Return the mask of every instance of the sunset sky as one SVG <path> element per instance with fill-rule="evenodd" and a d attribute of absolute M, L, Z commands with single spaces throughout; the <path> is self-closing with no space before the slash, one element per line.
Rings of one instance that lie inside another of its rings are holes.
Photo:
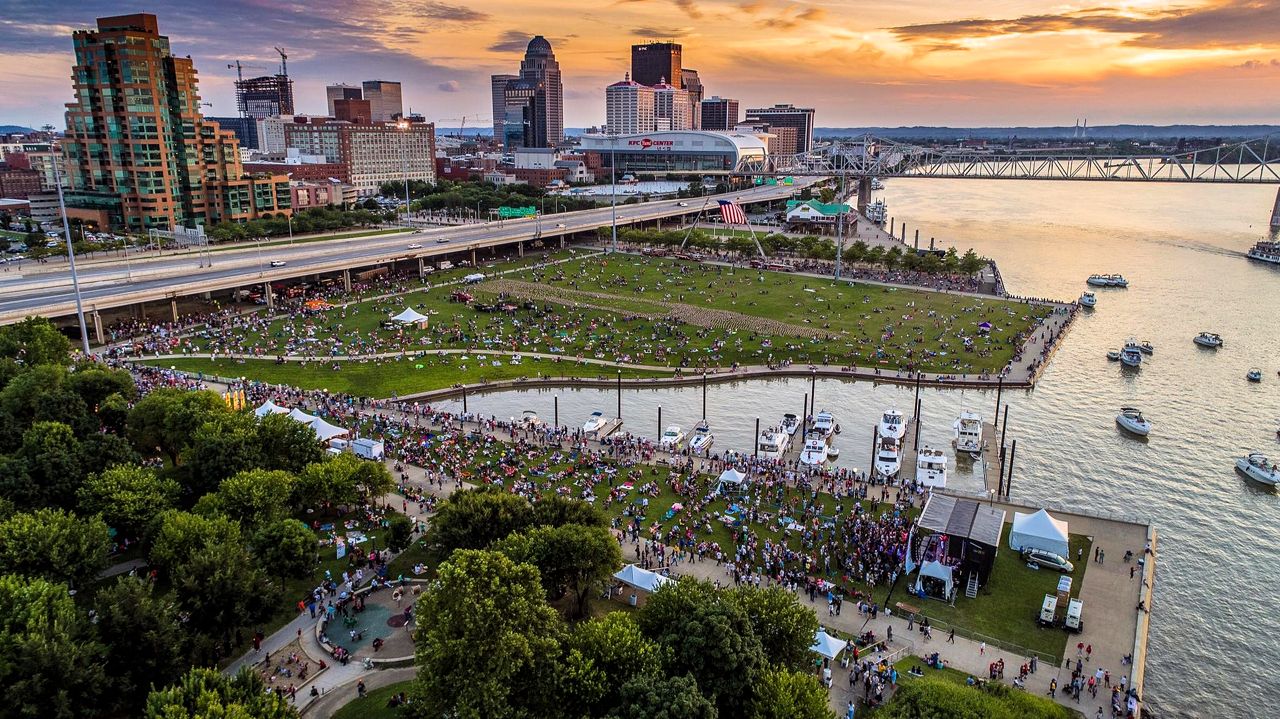
<path fill-rule="evenodd" d="M 299 113 L 325 113 L 324 84 L 386 78 L 404 83 L 405 106 L 447 126 L 489 124 L 488 74 L 515 71 L 528 38 L 539 33 L 550 39 L 564 74 L 567 126 L 578 127 L 602 123 L 604 87 L 628 70 L 630 44 L 650 39 L 676 39 L 684 45 L 684 65 L 698 69 L 708 94 L 736 98 L 746 106 L 784 102 L 816 107 L 818 126 L 905 125 L 1069 125 L 1086 116 L 1090 125 L 1121 123 L 1280 123 L 1280 0 L 1187 0 L 1183 2 L 1087 0 L 1075 3 L 993 0 L 972 3 L 908 0 L 345 0 L 336 3 L 259 0 L 88 1 L 55 3 L 0 0 L 0 124 L 62 125 L 61 105 L 71 98 L 72 30 L 92 27 L 97 16 L 142 12 L 155 13 L 176 54 L 194 57 L 209 115 L 234 115 L 233 72 L 225 66 L 238 58 L 257 76 L 279 66 L 273 45 L 286 48 Z"/>

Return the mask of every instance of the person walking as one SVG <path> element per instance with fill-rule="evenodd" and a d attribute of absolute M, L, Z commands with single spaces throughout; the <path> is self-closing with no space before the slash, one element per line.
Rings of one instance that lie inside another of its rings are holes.
<path fill-rule="evenodd" d="M 984 641 L 980 643 L 979 652 L 980 652 L 980 656 L 985 655 L 985 651 L 986 645 L 985 641 Z"/>
<path fill-rule="evenodd" d="M 1058 683 L 1056 678 L 1052 678 L 1049 686 L 1048 695 L 1052 698 L 1056 698 L 1056 694 Z"/>
<path fill-rule="evenodd" d="M 954 643 L 955 637 L 955 631 L 954 627 L 950 629 L 948 636 L 947 643 Z"/>

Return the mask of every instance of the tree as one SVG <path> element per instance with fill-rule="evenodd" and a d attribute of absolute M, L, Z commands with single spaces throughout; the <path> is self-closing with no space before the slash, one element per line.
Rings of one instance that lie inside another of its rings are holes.
<path fill-rule="evenodd" d="M 800 671 L 810 666 L 812 656 L 811 649 L 818 626 L 817 616 L 813 610 L 800 604 L 792 593 L 778 586 L 763 588 L 744 585 L 725 592 L 725 600 L 737 605 L 746 615 L 770 663 L 789 669 Z"/>
<path fill-rule="evenodd" d="M 68 361 L 71 348 L 70 342 L 48 319 L 41 317 L 31 317 L 15 324 L 0 327 L 0 357 L 10 358 L 28 366 L 47 364 L 65 365 Z"/>
<path fill-rule="evenodd" d="M 294 477 L 286 471 L 254 469 L 241 472 L 222 481 L 218 486 L 216 493 L 205 496 L 217 510 L 240 523 L 247 534 L 287 516 Z"/>
<path fill-rule="evenodd" d="M 543 526 L 557 526 L 569 524 L 588 526 L 609 527 L 609 519 L 602 511 L 588 502 L 553 494 L 546 497 L 541 497 L 533 504 L 533 524 Z"/>
<path fill-rule="evenodd" d="M 106 671 L 110 676 L 114 709 L 121 714 L 135 714 L 145 698 L 150 686 L 168 684 L 177 680 L 187 662 L 184 648 L 186 644 L 176 607 L 168 597 L 155 593 L 153 584 L 138 577 L 123 576 L 99 592 L 95 598 L 96 626 L 99 639 L 106 647 Z"/>
<path fill-rule="evenodd" d="M 621 691 L 621 698 L 618 707 L 607 719 L 716 719 L 719 715 L 714 704 L 700 692 L 697 681 L 690 675 L 666 677 L 640 676 L 625 683 Z"/>
<path fill-rule="evenodd" d="M 395 483 L 389 472 L 381 462 L 369 461 L 349 453 L 342 453 L 305 466 L 299 474 L 293 488 L 290 501 L 294 509 L 301 510 L 319 507 L 328 504 L 353 504 L 366 497 L 381 497 L 394 487 Z"/>
<path fill-rule="evenodd" d="M 893 271 L 900 265 L 902 257 L 902 251 L 898 246 L 894 246 L 884 253 L 881 261 L 887 270 Z"/>
<path fill-rule="evenodd" d="M 972 275 L 980 270 L 985 263 L 976 253 L 971 247 L 960 259 L 959 264 L 960 270 L 966 274 Z"/>
<path fill-rule="evenodd" d="M 235 677 L 227 677 L 213 668 L 193 668 L 175 684 L 152 692 L 146 699 L 145 719 L 297 719 L 298 713 L 283 696 L 269 691 L 260 675 L 248 667 L 243 667 Z"/>
<path fill-rule="evenodd" d="M 450 716 L 459 719 L 479 719 L 483 717 L 530 717 L 555 715 L 556 662 L 564 629 L 560 616 L 545 601 L 536 569 L 526 564 L 518 564 L 497 552 L 461 549 L 440 565 L 436 582 L 420 597 L 414 614 L 418 625 L 415 641 L 416 664 L 418 668 L 416 715 L 422 717 Z"/>
<path fill-rule="evenodd" d="M 623 612 L 612 612 L 600 618 L 580 623 L 574 629 L 567 642 L 567 648 L 582 658 L 587 666 L 598 675 L 595 682 L 585 682 L 589 686 L 599 686 L 597 696 L 583 698 L 580 714 L 591 716 L 602 716 L 610 709 L 620 705 L 622 686 L 636 677 L 659 677 L 665 659 L 662 651 L 657 644 L 643 635 L 632 616 Z"/>
<path fill-rule="evenodd" d="M 244 547 L 237 543 L 212 543 L 198 549 L 170 573 L 178 605 L 189 615 L 187 626 L 212 644 L 199 648 L 201 662 L 215 662 L 228 650 L 238 629 L 265 620 L 275 609 L 280 592 L 269 583 L 265 574 L 255 566 Z"/>
<path fill-rule="evenodd" d="M 241 533 L 239 526 L 231 519 L 221 516 L 208 517 L 182 511 L 169 511 L 157 519 L 158 528 L 149 556 L 150 563 L 160 569 L 174 573 L 200 550 L 215 544 L 240 545 Z"/>
<path fill-rule="evenodd" d="M 37 506 L 52 505 L 64 507 L 74 507 L 75 495 L 83 478 L 79 443 L 69 426 L 55 422 L 37 422 L 23 433 L 20 453 L 25 461 L 27 472 L 38 493 Z"/>
<path fill-rule="evenodd" d="M 0 684 L 5 690 L 4 714 L 8 716 L 77 719 L 98 714 L 98 699 L 104 686 L 103 647 L 92 639 L 88 624 L 76 608 L 65 586 L 38 579 L 0 574 L 0 646 L 5 647 L 0 662 Z"/>
<path fill-rule="evenodd" d="M 813 674 L 779 668 L 771 668 L 763 674 L 757 687 L 754 707 L 751 715 L 752 719 L 835 719 L 836 715 L 830 710 L 828 692 Z"/>
<path fill-rule="evenodd" d="M 176 481 L 160 477 L 152 470 L 133 465 L 119 465 L 89 477 L 78 492 L 79 506 L 83 514 L 100 514 L 110 527 L 115 528 L 122 536 L 135 538 L 143 536 L 154 520 L 175 505 L 180 489 Z"/>
<path fill-rule="evenodd" d="M 107 525 L 98 517 L 81 518 L 58 509 L 41 509 L 31 513 L 19 513 L 0 523 L 0 573 L 40 577 L 56 583 L 65 583 L 80 590 L 96 580 L 98 574 L 107 564 L 110 542 Z"/>
<path fill-rule="evenodd" d="M 293 473 L 299 472 L 308 465 L 323 460 L 325 453 L 314 432 L 308 425 L 298 422 L 283 414 L 269 414 L 258 420 L 257 433 L 257 442 L 261 459 L 259 466 L 264 469 L 282 470 Z"/>
<path fill-rule="evenodd" d="M 130 412 L 127 424 L 128 434 L 139 450 L 148 456 L 158 450 L 166 454 L 173 464 L 178 464 L 180 453 L 194 433 L 211 417 L 228 412 L 222 398 L 212 391 L 190 392 L 175 388 L 161 388 L 150 393 L 138 402 Z"/>
<path fill-rule="evenodd" d="M 890 702 L 877 711 L 877 719 L 966 719 L 978 717 L 985 719 L 1066 719 L 1073 715 L 1067 709 L 1044 697 L 1034 696 L 1000 684 L 989 684 L 982 689 L 965 686 L 934 677 L 925 677 L 900 685 Z"/>
<path fill-rule="evenodd" d="M 95 432 L 84 437 L 79 444 L 81 471 L 85 474 L 98 473 L 117 465 L 138 465 L 141 461 L 141 457 L 126 439 L 116 434 Z"/>
<path fill-rule="evenodd" d="M 585 616 L 590 593 L 611 576 L 623 563 L 618 543 L 607 528 L 567 524 L 559 526 L 538 526 L 510 536 L 498 542 L 495 547 L 516 561 L 529 563 L 538 568 L 542 584 L 549 598 L 557 599 L 567 592 L 573 593 L 575 618 Z"/>
<path fill-rule="evenodd" d="M 82 399 L 91 411 L 96 411 L 100 404 L 109 396 L 117 394 L 126 399 L 132 399 L 136 393 L 136 388 L 132 377 L 127 370 L 114 369 L 93 365 L 78 366 L 75 371 L 69 373 L 67 377 L 67 386 Z"/>
<path fill-rule="evenodd" d="M 428 544 L 438 557 L 443 558 L 458 549 L 482 549 L 512 533 L 524 530 L 533 524 L 533 510 L 524 498 L 495 489 L 481 488 L 455 491 L 439 508 L 428 533 Z"/>
<path fill-rule="evenodd" d="M 316 534 L 302 522 L 296 519 L 284 518 L 262 526 L 253 537 L 252 546 L 259 563 L 269 574 L 282 577 L 304 578 L 310 576 L 318 561 Z"/>
<path fill-rule="evenodd" d="M 260 464 L 262 457 L 256 441 L 256 422 L 251 415 L 240 413 L 224 413 L 211 416 L 191 436 L 189 444 L 182 452 L 184 467 L 183 485 L 189 496 L 199 497 L 214 490 L 225 480 L 239 473 L 252 470 Z"/>
<path fill-rule="evenodd" d="M 412 538 L 413 523 L 406 515 L 396 513 L 389 517 L 386 538 L 388 546 L 393 552 L 401 552 L 410 545 Z"/>

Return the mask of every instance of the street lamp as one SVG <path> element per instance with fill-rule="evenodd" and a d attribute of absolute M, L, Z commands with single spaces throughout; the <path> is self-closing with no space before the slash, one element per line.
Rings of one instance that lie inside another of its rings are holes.
<path fill-rule="evenodd" d="M 611 160 L 611 218 L 612 252 L 615 253 L 618 251 L 616 201 L 616 148 L 617 132 L 610 132 Z"/>
<path fill-rule="evenodd" d="M 410 126 L 408 122 L 404 120 L 397 121 L 396 127 L 403 133 L 401 146 L 402 152 L 402 164 L 405 187 L 405 226 L 410 227 L 410 192 L 408 168 L 408 149 L 410 137 L 408 131 Z"/>
<path fill-rule="evenodd" d="M 66 209 L 60 169 L 61 156 L 53 160 L 54 177 L 58 195 L 59 205 L 67 248 L 71 276 L 83 351 L 86 356 L 90 355 L 90 350 L 86 323 L 83 310 L 81 293 L 78 282 L 78 276 L 75 263 L 75 256 Z M 53 125 L 45 125 L 43 129 L 48 133 L 53 133 Z M 61 151 L 60 143 L 54 143 Z"/>
<path fill-rule="evenodd" d="M 289 237 L 289 242 L 291 246 L 293 243 L 292 218 L 291 214 L 287 216 L 288 223 Z"/>

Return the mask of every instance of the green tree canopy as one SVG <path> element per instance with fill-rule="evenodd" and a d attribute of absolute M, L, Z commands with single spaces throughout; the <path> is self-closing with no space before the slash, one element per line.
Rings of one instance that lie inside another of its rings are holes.
<path fill-rule="evenodd" d="M 262 462 L 260 448 L 256 441 L 256 422 L 253 416 L 242 413 L 222 413 L 211 416 L 191 434 L 190 443 L 182 453 L 184 466 L 183 481 L 184 487 L 191 497 L 199 497 L 216 489 L 221 482 L 239 473 L 252 470 Z"/>
<path fill-rule="evenodd" d="M 25 462 L 26 470 L 35 489 L 33 493 L 37 506 L 51 505 L 65 507 L 74 507 L 75 495 L 83 478 L 80 444 L 69 426 L 56 422 L 37 422 L 23 433 L 21 455 Z"/>
<path fill-rule="evenodd" d="M 170 511 L 158 518 L 158 529 L 149 556 L 151 564 L 163 570 L 175 572 L 198 552 L 209 546 L 217 544 L 240 545 L 242 541 L 240 528 L 233 520 L 222 516 L 203 516 L 187 512 Z"/>
<path fill-rule="evenodd" d="M 222 513 L 239 522 L 247 533 L 251 533 L 258 528 L 288 516 L 289 502 L 295 479 L 289 472 L 277 470 L 252 469 L 240 472 L 222 481 L 214 494 L 206 495 L 212 506 Z"/>
<path fill-rule="evenodd" d="M 752 719 L 836 719 L 836 714 L 829 708 L 829 696 L 827 690 L 813 674 L 777 668 L 772 668 L 764 672 L 756 689 L 756 697 L 751 715 Z"/>
<path fill-rule="evenodd" d="M 396 553 L 402 551 L 410 545 L 412 538 L 413 522 L 405 514 L 395 513 L 389 518 L 386 537 L 389 548 Z"/>
<path fill-rule="evenodd" d="M 700 692 L 697 681 L 691 676 L 658 677 L 641 675 L 623 685 L 619 705 L 607 719 L 716 719 L 720 716 L 714 704 Z"/>
<path fill-rule="evenodd" d="M 126 370 L 109 368 L 98 365 L 83 365 L 68 374 L 67 381 L 68 387 L 82 399 L 91 411 L 96 411 L 99 405 L 108 397 L 116 393 L 127 400 L 135 396 L 136 390 L 132 375 Z"/>
<path fill-rule="evenodd" d="M 272 576 L 303 578 L 310 576 L 318 561 L 317 538 L 315 533 L 298 519 L 281 518 L 264 525 L 253 535 L 252 546 L 260 566 Z"/>
<path fill-rule="evenodd" d="M 536 526 L 512 535 L 498 542 L 495 547 L 516 561 L 529 563 L 538 568 L 543 586 L 549 598 L 558 599 L 569 591 L 573 596 L 576 617 L 585 616 L 589 596 L 623 564 L 618 542 L 606 528 L 597 526 L 590 527 L 574 524 L 557 526 Z"/>
<path fill-rule="evenodd" d="M 276 608 L 276 602 L 280 594 L 278 588 L 270 584 L 264 572 L 254 565 L 246 549 L 238 543 L 212 543 L 198 549 L 169 573 L 178 606 L 188 614 L 188 627 L 210 643 L 200 645 L 201 659 L 206 662 L 214 661 L 228 651 L 237 629 L 264 621 Z"/>
<path fill-rule="evenodd" d="M 813 610 L 800 604 L 792 593 L 778 586 L 763 588 L 744 585 L 725 592 L 724 599 L 738 606 L 750 621 L 754 633 L 760 640 L 766 656 L 771 663 L 794 670 L 802 670 L 811 665 L 812 656 L 811 649 L 818 626 L 817 616 Z"/>
<path fill-rule="evenodd" d="M 115 710 L 123 714 L 136 714 L 152 685 L 162 686 L 177 680 L 187 664 L 184 648 L 187 643 L 179 619 L 177 609 L 170 598 L 156 593 L 152 583 L 137 577 L 124 576 L 100 590 L 95 598 L 97 632 L 107 651 L 106 670 L 111 678 L 111 691 L 108 695 Z"/>
<path fill-rule="evenodd" d="M 600 687 L 594 696 L 580 697 L 578 702 L 583 713 L 589 716 L 601 716 L 622 703 L 622 686 L 628 682 L 639 677 L 659 677 L 665 660 L 661 647 L 642 634 L 633 617 L 625 612 L 612 612 L 598 619 L 583 622 L 575 626 L 567 642 L 568 651 L 577 653 L 597 676 L 594 681 L 583 682 L 586 686 Z"/>
<path fill-rule="evenodd" d="M 119 465 L 89 477 L 78 492 L 80 510 L 86 514 L 100 514 L 108 524 L 124 536 L 133 537 L 143 536 L 154 521 L 166 511 L 174 507 L 180 489 L 176 481 L 158 476 L 154 470 L 133 465 Z"/>
<path fill-rule="evenodd" d="M 58 509 L 41 509 L 33 512 L 16 514 L 0 523 L 0 573 L 39 577 L 83 589 L 95 581 L 99 572 L 107 565 L 110 542 L 107 525 L 98 517 L 79 517 Z"/>
<path fill-rule="evenodd" d="M 568 497 L 554 494 L 544 497 L 539 497 L 533 505 L 533 524 L 544 526 L 558 526 L 568 524 L 574 524 L 586 526 L 609 527 L 609 519 L 602 511 L 590 503 Z"/>
<path fill-rule="evenodd" d="M 901 685 L 895 692 L 891 701 L 877 711 L 877 719 L 1068 719 L 1073 715 L 1067 709 L 1046 698 L 1028 694 L 1000 684 L 988 684 L 982 689 L 964 686 L 936 678 L 921 678 Z"/>
<path fill-rule="evenodd" d="M 285 698 L 273 692 L 269 692 L 260 675 L 245 666 L 235 677 L 227 677 L 213 668 L 193 668 L 175 684 L 151 692 L 147 698 L 145 712 L 146 719 L 297 719 L 298 713 Z"/>
<path fill-rule="evenodd" d="M 292 492 L 290 502 L 296 510 L 319 508 L 324 505 L 340 505 L 357 503 L 365 498 L 378 498 L 395 488 L 395 482 L 383 463 L 363 459 L 351 453 L 341 453 L 306 465 L 299 473 Z"/>
<path fill-rule="evenodd" d="M 139 450 L 148 456 L 157 451 L 166 454 L 172 463 L 177 464 L 182 450 L 186 447 L 194 433 L 212 417 L 228 413 L 225 403 L 216 393 L 209 391 L 191 392 L 176 388 L 162 388 L 151 392 L 137 403 L 130 412 L 127 424 L 129 436 Z"/>
<path fill-rule="evenodd" d="M 28 366 L 47 364 L 64 364 L 68 363 L 71 347 L 70 341 L 47 319 L 42 317 L 31 317 L 15 324 L 0 327 L 0 358 L 10 358 Z"/>
<path fill-rule="evenodd" d="M 268 414 L 258 420 L 257 433 L 257 442 L 261 459 L 259 466 L 264 469 L 282 470 L 292 473 L 299 473 L 306 466 L 324 459 L 325 453 L 313 430 L 309 426 L 294 420 L 283 414 Z"/>
<path fill-rule="evenodd" d="M 443 558 L 458 549 L 483 549 L 515 532 L 521 531 L 533 525 L 533 511 L 529 503 L 522 497 L 495 489 L 481 488 L 455 491 L 439 508 L 428 531 L 428 544 L 437 556 Z"/>

